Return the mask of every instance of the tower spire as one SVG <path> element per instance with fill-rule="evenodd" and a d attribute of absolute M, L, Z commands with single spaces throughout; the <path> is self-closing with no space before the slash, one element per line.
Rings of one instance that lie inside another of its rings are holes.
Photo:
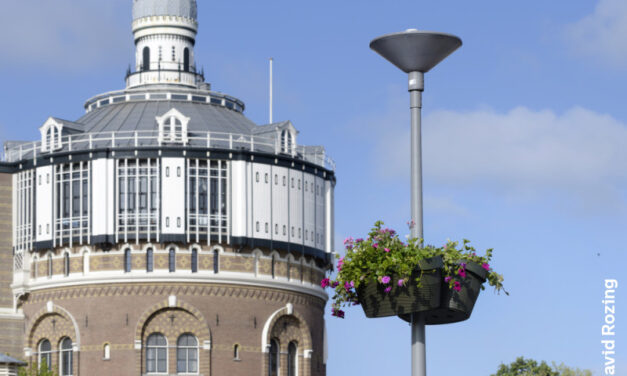
<path fill-rule="evenodd" d="M 197 76 L 194 54 L 195 41 L 198 28 L 196 0 L 134 0 L 133 7 L 133 18 L 132 27 L 136 49 L 135 72 L 127 76 L 127 88 L 155 84 L 173 84 L 191 87 L 196 87 L 199 80 Z"/>

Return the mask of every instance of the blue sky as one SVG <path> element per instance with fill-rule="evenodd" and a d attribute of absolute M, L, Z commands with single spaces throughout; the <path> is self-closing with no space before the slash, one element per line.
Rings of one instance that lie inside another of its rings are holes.
<path fill-rule="evenodd" d="M 427 329 L 428 375 L 485 376 L 520 355 L 590 369 L 600 376 L 603 362 L 600 332 L 603 318 L 603 280 L 619 278 L 617 311 L 627 311 L 627 294 L 625 230 L 627 226 L 627 117 L 627 3 L 621 0 L 551 2 L 534 0 L 524 2 L 484 1 L 317 1 L 201 1 L 196 56 L 214 90 L 225 92 L 246 101 L 246 115 L 259 124 L 267 123 L 267 58 L 275 57 L 275 120 L 290 119 L 300 131 L 299 143 L 322 144 L 337 163 L 336 212 L 336 243 L 338 251 L 345 236 L 363 236 L 378 218 L 405 233 L 409 212 L 408 154 L 409 114 L 405 75 L 367 48 L 370 40 L 382 34 L 414 28 L 452 33 L 461 36 L 465 45 L 426 76 L 423 131 L 424 153 L 425 239 L 432 244 L 468 237 L 478 249 L 495 248 L 494 267 L 504 275 L 510 297 L 483 291 L 470 321 Z M 33 0 L 4 2 L 0 18 L 0 140 L 38 139 L 38 127 L 50 116 L 77 120 L 86 99 L 101 92 L 123 88 L 123 75 L 134 56 L 130 27 L 130 1 Z M 345 321 L 327 317 L 330 350 L 328 375 L 410 374 L 410 328 L 397 318 L 366 320 L 359 308 L 349 310 Z M 621 343 L 627 338 L 625 325 L 618 321 L 618 375 L 627 372 L 627 353 Z"/>

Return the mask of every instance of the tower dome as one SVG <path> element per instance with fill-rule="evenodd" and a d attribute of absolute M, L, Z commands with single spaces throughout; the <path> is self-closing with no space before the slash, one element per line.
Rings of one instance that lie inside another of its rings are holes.
<path fill-rule="evenodd" d="M 197 20 L 197 4 L 196 0 L 133 0 L 133 20 L 151 16 L 163 16 L 167 15 L 172 16 L 178 16 L 195 20 Z"/>

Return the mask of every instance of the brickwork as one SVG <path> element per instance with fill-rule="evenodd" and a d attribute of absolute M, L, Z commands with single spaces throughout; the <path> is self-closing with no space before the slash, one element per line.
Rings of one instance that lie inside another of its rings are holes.
<path fill-rule="evenodd" d="M 12 174 L 0 174 L 0 309 L 4 309 L 12 311 L 14 306 L 13 294 L 10 287 L 13 280 L 13 261 L 12 238 Z M 0 314 L 0 353 L 7 353 L 12 356 L 18 358 L 23 358 L 23 344 L 24 327 L 23 320 L 9 316 Z"/>
<path fill-rule="evenodd" d="M 290 340 L 298 344 L 300 376 L 324 376 L 325 372 L 313 363 L 317 354 L 322 355 L 324 301 L 311 295 L 266 288 L 226 285 L 192 284 L 162 284 L 138 283 L 132 284 L 79 286 L 46 290 L 32 293 L 24 304 L 27 321 L 26 345 L 34 350 L 31 361 L 36 359 L 36 346 L 47 335 L 53 344 L 68 333 L 62 332 L 61 315 L 57 320 L 57 332 L 51 332 L 51 316 L 46 310 L 47 301 L 51 301 L 76 321 L 80 335 L 80 348 L 75 358 L 80 360 L 76 375 L 92 376 L 107 375 L 141 375 L 145 373 L 145 340 L 151 333 L 161 333 L 166 336 L 170 347 L 168 352 L 169 374 L 176 373 L 176 341 L 182 333 L 191 333 L 198 339 L 200 375 L 231 375 L 235 376 L 266 375 L 267 356 L 261 343 L 264 325 L 277 310 L 284 310 L 271 324 L 268 338 L 278 338 L 282 352 L 286 351 Z M 102 359 L 104 344 L 111 345 L 111 360 Z M 234 359 L 233 345 L 240 344 L 240 359 Z M 294 306 L 292 315 L 288 315 L 285 307 L 288 302 Z M 312 359 L 306 359 L 304 350 L 313 350 Z M 175 302 L 171 300 L 170 296 L 176 296 Z"/>
<path fill-rule="evenodd" d="M 13 302 L 12 293 L 10 288 L 13 278 L 13 262 L 12 239 L 12 176 L 9 174 L 0 174 L 0 308 L 13 308 Z"/>
<path fill-rule="evenodd" d="M 84 269 L 84 256 L 85 246 L 71 248 L 59 248 L 51 252 L 43 251 L 37 253 L 37 259 L 33 260 L 31 267 L 31 277 L 44 277 L 48 275 L 48 254 L 53 254 L 53 276 L 64 274 L 64 265 L 63 254 L 68 251 L 70 255 L 70 273 L 81 273 Z M 106 251 L 97 249 L 89 254 L 89 268 L 90 272 L 109 271 L 116 271 L 124 272 L 124 254 L 123 250 Z M 225 252 L 219 254 L 219 270 L 228 272 L 253 273 L 255 268 L 255 257 L 250 253 L 235 253 L 230 248 L 226 248 Z M 312 268 L 308 261 L 294 260 L 290 261 L 290 280 L 311 283 L 317 285 L 324 276 L 324 272 L 316 268 Z M 168 247 L 153 246 L 153 270 L 169 270 L 169 260 Z M 198 247 L 198 271 L 213 271 L 214 254 L 209 247 Z M 176 270 L 191 270 L 191 247 L 185 249 L 182 244 L 176 254 Z M 257 275 L 270 277 L 272 273 L 272 262 L 269 250 L 262 251 L 264 257 L 258 258 Z M 131 270 L 146 270 L 146 251 L 134 251 L 131 256 Z M 288 262 L 286 258 L 281 259 L 277 257 L 275 261 L 275 278 L 288 278 Z M 136 247 L 142 250 L 146 248 L 145 243 Z M 8 278 L 12 278 L 11 271 L 6 271 Z"/>

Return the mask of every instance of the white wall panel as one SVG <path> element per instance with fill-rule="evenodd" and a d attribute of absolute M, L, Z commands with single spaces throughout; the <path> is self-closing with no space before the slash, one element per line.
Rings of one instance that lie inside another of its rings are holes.
<path fill-rule="evenodd" d="M 271 180 L 270 176 L 271 172 L 271 166 L 255 163 L 253 165 L 253 211 L 254 221 L 253 235 L 255 238 L 266 239 L 271 239 L 271 211 L 272 207 L 271 202 L 272 198 L 271 191 Z"/>
<path fill-rule="evenodd" d="M 115 210 L 115 184 L 114 177 L 115 161 L 112 159 L 97 159 L 92 162 L 92 166 L 91 175 L 92 179 L 91 183 L 92 189 L 92 235 L 94 236 L 110 234 L 114 234 Z"/>
<path fill-rule="evenodd" d="M 231 191 L 231 204 L 230 202 L 231 212 L 232 236 L 239 237 L 247 237 L 247 226 L 248 222 L 247 207 L 247 165 L 246 161 L 233 161 L 231 164 L 231 174 L 232 178 Z"/>
<path fill-rule="evenodd" d="M 185 231 L 185 158 L 162 158 L 161 173 L 162 173 L 161 196 L 162 211 L 161 226 L 163 234 L 183 234 Z"/>
<path fill-rule="evenodd" d="M 272 218 L 273 222 L 272 227 L 272 235 L 274 240 L 288 242 L 288 182 L 287 180 L 288 169 L 284 167 L 278 167 L 274 166 L 272 170 Z"/>
<path fill-rule="evenodd" d="M 302 183 L 303 173 L 292 169 L 289 169 L 289 201 L 289 218 L 290 216 L 289 230 L 290 242 L 297 244 L 303 244 L 303 235 L 302 231 L 303 221 L 303 196 Z"/>
<path fill-rule="evenodd" d="M 303 186 L 304 192 L 304 216 L 305 220 L 304 227 L 305 235 L 304 233 L 305 245 L 311 247 L 315 247 L 316 208 L 315 207 L 315 192 L 314 181 L 315 177 L 311 174 L 305 172 L 304 177 L 304 181 L 305 185 Z"/>
<path fill-rule="evenodd" d="M 324 179 L 317 177 L 315 179 L 315 191 L 316 213 L 316 229 L 315 240 L 316 248 L 325 249 L 325 238 L 324 240 L 325 224 L 326 219 L 325 216 L 325 184 Z"/>
<path fill-rule="evenodd" d="M 52 209 L 53 201 L 52 191 L 53 183 L 53 166 L 38 167 L 35 172 L 36 179 L 35 183 L 36 195 L 36 220 L 35 237 L 37 242 L 52 240 L 53 224 L 52 226 L 53 207 Z"/>
<path fill-rule="evenodd" d="M 333 185 L 331 181 L 325 181 L 325 194 L 326 216 L 325 230 L 326 250 L 328 252 L 333 252 L 335 247 L 334 240 L 334 189 Z"/>

